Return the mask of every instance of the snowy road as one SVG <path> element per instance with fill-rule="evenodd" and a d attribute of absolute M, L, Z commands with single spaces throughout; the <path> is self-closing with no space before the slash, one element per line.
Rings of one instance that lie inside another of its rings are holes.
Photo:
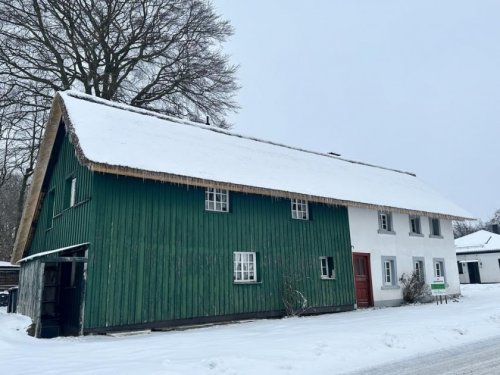
<path fill-rule="evenodd" d="M 271 320 L 260 320 L 179 331 L 145 333 L 129 336 L 105 336 L 63 337 L 47 340 L 36 339 L 27 335 L 25 329 L 32 322 L 25 316 L 5 313 L 5 308 L 0 308 L 0 373 L 15 375 L 65 374 L 80 375 L 131 375 L 144 374 L 167 375 L 307 375 L 311 374 L 322 375 L 346 374 L 350 371 L 358 374 L 417 374 L 421 375 L 434 374 L 500 374 L 500 284 L 462 285 L 462 297 L 447 304 L 421 304 L 390 308 L 373 308 L 335 314 Z"/>
<path fill-rule="evenodd" d="M 494 338 L 463 345 L 446 350 L 442 350 L 429 355 L 420 355 L 401 361 L 391 363 L 371 368 L 366 368 L 356 372 L 347 373 L 344 375 L 406 375 L 425 374 L 458 375 L 470 374 L 477 375 L 496 375 L 500 374 L 500 336 Z"/>

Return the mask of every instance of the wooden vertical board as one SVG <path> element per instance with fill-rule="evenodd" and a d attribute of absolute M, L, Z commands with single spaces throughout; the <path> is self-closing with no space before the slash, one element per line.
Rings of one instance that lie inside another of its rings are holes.
<path fill-rule="evenodd" d="M 52 155 L 54 162 L 49 164 L 42 188 L 42 196 L 47 197 L 50 191 L 54 191 L 54 200 L 52 205 L 47 198 L 42 201 L 39 215 L 35 224 L 33 236 L 28 249 L 22 256 L 32 255 L 46 251 L 83 243 L 89 243 L 93 242 L 94 216 L 93 187 L 94 173 L 80 165 L 76 157 L 74 148 L 64 131 L 65 127 L 61 126 L 54 146 Z M 71 207 L 64 201 L 64 197 L 67 184 L 67 178 L 77 177 L 75 205 Z M 21 296 L 26 292 L 34 304 L 40 303 L 41 295 L 35 295 L 31 292 L 19 290 Z M 92 289 L 97 285 L 87 278 L 87 288 Z M 89 255 L 89 264 L 95 261 L 94 254 L 90 250 Z M 35 262 L 31 261 L 27 267 L 34 267 Z M 93 298 L 91 293 L 88 298 Z"/>
<path fill-rule="evenodd" d="M 43 265 L 38 258 L 21 264 L 19 283 L 19 291 L 18 298 L 17 313 L 25 315 L 30 317 L 35 325 L 39 325 L 40 321 L 41 307 L 41 300 L 43 292 Z M 37 332 L 40 327 L 36 327 Z"/>
<path fill-rule="evenodd" d="M 88 303 L 102 305 L 115 304 L 107 318 L 114 326 L 158 321 L 276 310 L 282 309 L 281 294 L 282 273 L 297 275 L 297 283 L 303 291 L 312 307 L 343 306 L 354 304 L 354 292 L 352 284 L 352 265 L 346 208 L 329 206 L 322 204 L 311 204 L 311 221 L 292 220 L 289 200 L 231 192 L 231 213 L 208 212 L 204 210 L 204 189 L 129 178 L 100 175 L 94 177 L 95 194 L 100 196 L 99 202 L 108 202 L 99 212 L 99 223 L 96 227 L 96 242 L 93 246 L 94 251 L 109 254 L 101 257 L 104 262 L 92 262 L 94 269 L 89 275 L 94 281 L 106 279 L 104 263 L 111 262 L 112 276 L 106 288 L 97 288 L 92 292 L 95 297 Z M 259 274 L 263 283 L 252 285 L 237 285 L 232 282 L 232 255 L 234 251 L 257 251 L 260 256 Z M 325 281 L 320 279 L 319 257 L 325 255 L 336 256 L 337 280 Z M 100 313 L 86 328 L 103 327 L 105 323 Z M 111 223 L 121 229 L 110 231 Z M 111 302 L 106 301 L 106 294 L 112 295 Z M 112 284 L 118 281 L 123 283 L 121 287 Z M 88 313 L 93 314 L 89 305 Z"/>
<path fill-rule="evenodd" d="M 74 149 L 67 137 L 63 137 L 55 147 L 59 149 L 58 157 L 54 165 L 47 172 L 44 194 L 50 191 L 55 191 L 53 206 L 49 205 L 48 199 L 44 200 L 30 247 L 25 256 L 45 251 L 81 243 L 88 242 L 91 236 L 89 232 L 90 208 L 92 201 L 91 197 L 93 178 L 93 173 L 80 165 L 74 154 Z M 66 181 L 69 176 L 77 177 L 76 203 L 75 207 L 65 207 L 63 199 Z M 53 209 L 54 217 L 51 221 L 49 213 Z"/>

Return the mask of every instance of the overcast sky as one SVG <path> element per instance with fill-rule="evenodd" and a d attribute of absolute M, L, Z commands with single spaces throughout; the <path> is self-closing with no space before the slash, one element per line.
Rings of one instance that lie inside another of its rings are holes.
<path fill-rule="evenodd" d="M 336 0 L 255 0 L 249 1 L 213 0 L 218 12 L 231 21 L 236 31 L 225 49 L 240 66 L 239 77 L 242 88 L 237 98 L 242 109 L 230 118 L 234 125 L 233 131 L 323 152 L 338 152 L 344 157 L 412 172 L 435 189 L 480 219 L 490 219 L 500 203 L 500 1 L 428 0 Z"/>

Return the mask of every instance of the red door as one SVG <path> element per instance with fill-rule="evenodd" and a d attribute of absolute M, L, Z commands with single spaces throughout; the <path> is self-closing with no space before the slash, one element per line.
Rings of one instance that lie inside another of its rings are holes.
<path fill-rule="evenodd" d="M 354 277 L 356 293 L 356 299 L 358 308 L 363 307 L 368 307 L 373 306 L 372 290 L 370 268 L 370 253 L 353 253 L 353 259 Z"/>

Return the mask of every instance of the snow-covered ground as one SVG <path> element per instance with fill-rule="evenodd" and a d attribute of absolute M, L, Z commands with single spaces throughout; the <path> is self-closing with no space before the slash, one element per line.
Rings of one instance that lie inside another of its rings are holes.
<path fill-rule="evenodd" d="M 431 304 L 378 309 L 371 309 L 320 316 L 256 321 L 181 331 L 161 332 L 121 337 L 93 336 L 44 340 L 31 338 L 23 331 L 30 322 L 27 317 L 6 313 L 4 308 L 0 309 L 0 367 L 2 373 L 13 374 L 181 374 L 337 374 L 403 358 L 500 335 L 500 284 L 462 286 L 463 296 L 456 302 L 441 305 Z"/>

